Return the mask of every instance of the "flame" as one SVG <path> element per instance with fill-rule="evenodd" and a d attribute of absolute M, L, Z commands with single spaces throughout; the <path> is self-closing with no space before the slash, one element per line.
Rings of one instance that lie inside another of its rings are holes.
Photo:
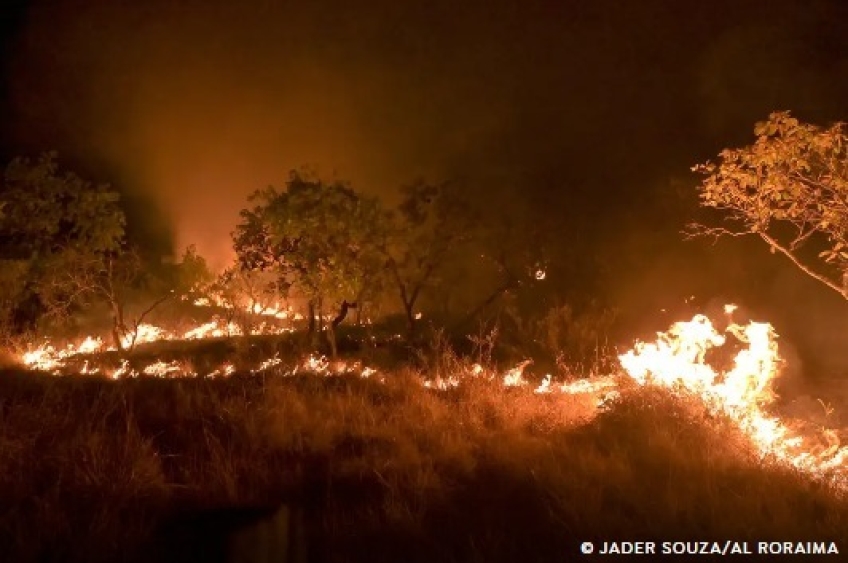
<path fill-rule="evenodd" d="M 283 360 L 281 360 L 276 353 L 273 357 L 262 361 L 256 370 L 251 370 L 255 373 L 265 371 L 281 364 Z"/>
<path fill-rule="evenodd" d="M 214 319 L 184 333 L 182 339 L 189 340 L 226 337 L 242 335 L 242 330 L 234 322 L 224 323 L 218 319 Z"/>
<path fill-rule="evenodd" d="M 841 446 L 838 433 L 832 429 L 822 428 L 815 432 L 774 415 L 776 397 L 773 386 L 783 363 L 778 352 L 777 335 L 769 323 L 756 322 L 740 325 L 731 320 L 736 305 L 726 305 L 727 327 L 719 331 L 708 317 L 698 314 L 689 321 L 675 323 L 652 342 L 636 342 L 633 348 L 618 357 L 624 373 L 580 379 L 556 385 L 552 374 L 546 374 L 537 386 L 531 388 L 524 372 L 533 360 L 525 360 L 501 373 L 480 364 L 463 364 L 452 373 L 439 375 L 434 379 L 419 378 L 423 387 L 437 391 L 459 387 L 467 378 L 498 382 L 506 387 L 527 388 L 537 395 L 556 393 L 594 396 L 599 408 L 605 408 L 620 395 L 621 375 L 641 386 L 653 385 L 699 397 L 711 413 L 727 415 L 747 435 L 763 457 L 777 460 L 818 477 L 829 479 L 848 490 L 848 446 Z M 90 355 L 117 350 L 96 336 L 87 336 L 76 344 L 57 346 L 47 341 L 32 346 L 20 356 L 24 364 L 33 369 L 55 374 L 78 373 L 118 379 L 129 377 L 227 377 L 239 370 L 255 374 L 272 372 L 281 376 L 308 374 L 323 376 L 356 375 L 363 378 L 382 377 L 377 370 L 355 361 L 331 360 L 324 356 L 310 355 L 288 369 L 278 355 L 259 361 L 255 365 L 239 366 L 226 362 L 207 373 L 199 374 L 184 362 L 157 360 L 143 366 L 133 365 L 125 359 L 112 368 L 93 364 Z M 188 340 L 244 336 L 241 328 L 232 322 L 215 317 L 190 329 L 176 332 L 148 324 L 140 324 L 137 331 L 124 337 L 121 344 L 124 348 L 169 340 Z M 247 311 L 260 316 L 297 320 L 303 318 L 277 303 L 266 306 L 253 303 Z M 251 327 L 250 334 L 281 334 L 295 329 L 275 321 Z M 735 353 L 722 369 L 710 364 L 711 356 L 732 347 Z M 197 307 L 226 306 L 222 299 L 213 296 L 195 301 Z"/>
<path fill-rule="evenodd" d="M 543 379 L 539 386 L 533 391 L 538 394 L 549 393 L 552 391 L 551 387 L 552 377 L 550 374 L 546 374 Z"/>
<path fill-rule="evenodd" d="M 528 382 L 524 379 L 523 374 L 525 368 L 532 363 L 532 360 L 525 360 L 507 371 L 503 377 L 503 384 L 507 387 L 519 387 L 528 385 Z"/>
<path fill-rule="evenodd" d="M 159 377 L 168 377 L 177 374 L 182 374 L 186 371 L 181 367 L 177 361 L 166 362 L 162 361 L 158 361 L 150 364 L 143 369 L 144 375 Z"/>
<path fill-rule="evenodd" d="M 452 375 L 444 378 L 440 377 L 433 380 L 425 380 L 423 384 L 425 388 L 438 390 L 442 391 L 459 387 L 461 384 L 461 379 L 454 375 Z"/>
<path fill-rule="evenodd" d="M 304 320 L 304 316 L 300 313 L 296 312 L 292 306 L 282 304 L 278 301 L 272 304 L 261 302 L 255 299 L 237 299 L 235 303 L 221 294 L 213 291 L 207 290 L 205 295 L 194 300 L 193 304 L 198 307 L 205 307 L 209 308 L 214 307 L 221 309 L 243 311 L 254 315 L 271 317 L 281 320 L 290 320 L 299 321 Z M 333 315 L 325 315 L 323 320 L 331 320 Z"/>
<path fill-rule="evenodd" d="M 142 323 L 137 326 L 136 331 L 127 331 L 121 338 L 121 346 L 126 349 L 134 347 L 135 345 L 153 342 L 170 338 L 169 333 L 163 329 L 154 325 Z"/>
<path fill-rule="evenodd" d="M 840 447 L 834 430 L 823 429 L 822 436 L 831 446 L 815 454 L 814 437 L 800 432 L 770 412 L 776 400 L 773 385 L 782 363 L 778 353 L 777 336 L 770 323 L 753 322 L 743 326 L 731 321 L 721 334 L 707 317 L 697 314 L 691 321 L 675 323 L 668 332 L 658 334 L 657 340 L 652 343 L 637 342 L 634 348 L 619 357 L 622 366 L 627 374 L 640 385 L 656 385 L 698 396 L 711 412 L 726 414 L 747 434 L 764 458 L 770 457 L 817 476 L 829 478 L 841 486 L 848 486 L 848 468 L 844 465 L 848 455 L 848 446 Z M 716 369 L 706 361 L 707 353 L 711 350 L 725 345 L 731 337 L 744 346 L 733 358 L 732 368 L 726 370 Z M 736 307 L 731 305 L 724 309 L 729 316 Z"/>

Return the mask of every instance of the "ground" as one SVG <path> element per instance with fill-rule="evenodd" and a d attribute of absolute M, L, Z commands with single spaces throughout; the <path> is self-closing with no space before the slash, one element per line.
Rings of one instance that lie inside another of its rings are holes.
<path fill-rule="evenodd" d="M 398 366 L 379 377 L 294 375 L 281 368 L 214 379 L 55 377 L 7 368 L 0 376 L 0 559 L 6 561 L 258 561 L 269 553 L 300 561 L 570 561 L 578 558 L 581 542 L 624 540 L 759 540 L 846 541 L 848 499 L 826 485 L 760 456 L 729 420 L 707 414 L 699 402 L 652 388 L 626 388 L 619 398 L 599 409 L 594 394 L 534 394 L 532 388 L 505 388 L 497 381 L 473 380 L 454 390 L 424 389 L 416 371 Z"/>

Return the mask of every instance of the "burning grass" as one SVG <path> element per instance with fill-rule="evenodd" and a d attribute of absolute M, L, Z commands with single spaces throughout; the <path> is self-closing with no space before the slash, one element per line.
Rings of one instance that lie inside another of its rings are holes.
<path fill-rule="evenodd" d="M 304 523 L 312 560 L 512 561 L 527 557 L 529 545 L 538 560 L 564 560 L 586 540 L 840 540 L 848 526 L 847 450 L 839 429 L 780 416 L 773 385 L 781 367 L 775 335 L 767 323 L 735 324 L 730 317 L 721 331 L 706 317 L 698 316 L 619 356 L 620 374 L 561 383 L 550 376 L 528 382 L 528 360 L 506 370 L 474 363 L 440 347 L 420 357 L 419 369 L 300 355 L 291 331 L 224 337 L 211 330 L 201 336 L 151 330 L 131 352 L 112 350 L 90 338 L 70 347 L 37 346 L 21 356 L 26 364 L 45 370 L 38 374 L 10 370 L 0 375 L 0 544 L 9 546 L 10 559 L 105 561 L 120 553 L 133 562 L 172 559 L 174 548 L 198 561 L 221 555 L 208 547 L 231 533 L 227 524 L 203 525 L 197 543 L 173 533 L 189 513 L 212 514 L 237 507 L 272 522 L 278 505 L 295 506 Z"/>
<path fill-rule="evenodd" d="M 276 367 L 261 377 L 236 376 L 225 379 L 158 379 L 50 378 L 9 371 L 0 376 L 0 543 L 2 560 L 110 560 L 119 557 L 141 561 L 162 560 L 163 542 L 152 541 L 163 522 L 197 510 L 237 506 L 271 506 L 288 501 L 304 508 L 313 559 L 360 561 L 512 561 L 524 559 L 559 561 L 570 559 L 584 539 L 635 538 L 840 539 L 848 527 L 848 503 L 827 486 L 786 465 L 766 462 L 729 417 L 709 413 L 699 401 L 650 387 L 626 386 L 612 405 L 599 411 L 595 394 L 534 393 L 533 387 L 507 387 L 481 377 L 445 391 L 428 390 L 409 371 L 388 374 L 384 382 L 353 376 L 318 377 L 302 372 L 293 376 Z M 183 537 L 177 541 L 188 554 L 203 554 L 203 544 L 220 540 L 209 532 L 191 549 Z"/>

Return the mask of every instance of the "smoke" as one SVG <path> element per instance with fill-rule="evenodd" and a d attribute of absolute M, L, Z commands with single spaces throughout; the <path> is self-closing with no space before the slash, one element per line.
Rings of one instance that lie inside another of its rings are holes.
<path fill-rule="evenodd" d="M 323 174 L 349 180 L 366 193 L 387 193 L 418 175 L 438 176 L 439 158 L 480 141 L 498 125 L 484 101 L 460 119 L 459 107 L 469 104 L 468 82 L 449 65 L 437 69 L 422 45 L 405 44 L 401 28 L 375 26 L 371 18 L 327 4 L 327 12 L 306 7 L 275 8 L 259 2 L 242 9 L 234 3 L 169 2 L 131 3 L 64 3 L 33 4 L 13 67 L 17 136 L 35 146 L 39 137 L 58 144 L 84 159 L 101 158 L 115 164 L 120 178 L 131 187 L 151 195 L 175 229 L 177 247 L 193 243 L 218 266 L 228 258 L 229 236 L 248 193 L 269 184 L 284 183 L 290 170 L 307 164 Z M 385 24 L 400 16 L 387 9 L 375 19 Z"/>
<path fill-rule="evenodd" d="M 136 218 L 151 235 L 173 236 L 176 249 L 192 243 L 218 267 L 229 259 L 230 235 L 250 191 L 285 181 L 290 169 L 309 164 L 325 176 L 345 179 L 366 193 L 389 196 L 398 185 L 420 176 L 466 178 L 491 205 L 529 207 L 562 243 L 561 263 L 569 261 L 575 247 L 617 284 L 663 291 L 651 276 L 691 270 L 686 279 L 704 279 L 721 273 L 721 265 L 706 273 L 682 251 L 664 252 L 676 245 L 686 208 L 660 219 L 664 198 L 649 187 L 656 178 L 685 174 L 691 165 L 714 155 L 733 139 L 749 139 L 752 124 L 773 109 L 822 108 L 815 118 L 837 117 L 846 99 L 844 61 L 833 55 L 845 41 L 836 22 L 845 20 L 835 2 L 815 2 L 811 7 L 769 2 L 718 2 L 696 7 L 678 2 L 448 1 L 413 3 L 379 0 L 363 4 L 330 0 L 307 2 L 164 0 L 146 1 L 32 0 L 14 42 L 8 72 L 13 119 L 6 125 L 16 147 L 25 152 L 55 148 L 75 162 L 87 163 L 92 179 L 109 181 L 133 197 Z M 642 246 L 640 268 L 619 257 L 633 240 L 656 240 L 672 236 L 676 242 Z M 768 53 L 754 45 L 765 37 Z M 549 284 L 569 284 L 553 276 Z"/>

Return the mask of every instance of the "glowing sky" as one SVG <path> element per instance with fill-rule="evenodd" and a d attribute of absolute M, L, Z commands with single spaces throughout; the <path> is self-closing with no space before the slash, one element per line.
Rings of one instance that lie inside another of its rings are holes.
<path fill-rule="evenodd" d="M 497 206 L 523 206 L 553 228 L 564 253 L 548 273 L 548 283 L 566 283 L 591 269 L 627 302 L 651 304 L 650 291 L 673 286 L 685 294 L 706 280 L 724 276 L 726 286 L 785 291 L 769 269 L 749 267 L 747 246 L 727 253 L 680 241 L 679 230 L 691 218 L 694 179 L 688 169 L 728 146 L 750 142 L 752 125 L 775 109 L 788 109 L 802 119 L 821 123 L 848 117 L 848 4 L 835 0 L 790 1 L 554 0 L 440 0 L 425 2 L 315 0 L 309 2 L 156 0 L 142 2 L 94 0 L 15 0 L 4 2 L 0 91 L 0 157 L 57 149 L 65 163 L 94 180 L 111 182 L 131 200 L 131 227 L 141 236 L 178 249 L 193 242 L 216 266 L 226 263 L 231 231 L 249 192 L 269 184 L 282 184 L 291 168 L 311 164 L 326 176 L 335 175 L 372 194 L 391 194 L 399 184 L 421 176 L 456 179 Z M 577 255 L 582 261 L 576 274 L 566 268 Z"/>

